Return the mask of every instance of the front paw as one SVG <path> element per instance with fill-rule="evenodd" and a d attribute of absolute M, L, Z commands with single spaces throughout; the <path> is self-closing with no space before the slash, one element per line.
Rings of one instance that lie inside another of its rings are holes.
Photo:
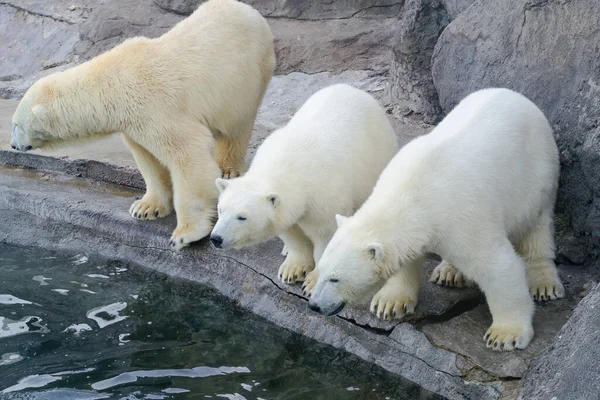
<path fill-rule="evenodd" d="M 379 319 L 391 321 L 396 318 L 400 318 L 413 313 L 417 304 L 417 295 L 415 294 L 402 293 L 402 290 L 398 290 L 398 288 L 384 286 L 373 298 L 370 305 L 370 311 L 376 315 Z"/>
<path fill-rule="evenodd" d="M 308 297 L 312 295 L 315 286 L 318 280 L 319 276 L 317 269 L 313 269 L 306 277 L 303 284 L 302 289 L 304 295 Z"/>
<path fill-rule="evenodd" d="M 164 217 L 168 215 L 172 212 L 172 207 L 168 202 L 160 201 L 153 196 L 145 195 L 142 199 L 134 201 L 129 210 L 131 216 L 139 220 L 152 220 Z"/>
<path fill-rule="evenodd" d="M 178 223 L 178 224 L 171 237 L 169 243 L 172 248 L 177 251 L 189 245 L 190 243 L 195 242 L 209 235 L 212 229 L 211 225 L 207 223 Z"/>
<path fill-rule="evenodd" d="M 279 269 L 278 276 L 280 280 L 284 283 L 288 284 L 292 284 L 304 281 L 308 273 L 309 273 L 314 269 L 314 265 L 312 262 L 312 260 L 303 262 L 293 256 L 291 253 L 281 265 Z"/>
<path fill-rule="evenodd" d="M 533 328 L 530 323 L 520 326 L 514 323 L 499 324 L 493 323 L 486 333 L 483 339 L 486 343 L 486 348 L 491 348 L 496 351 L 510 351 L 516 349 L 514 348 L 522 349 L 526 348 L 534 336 Z"/>

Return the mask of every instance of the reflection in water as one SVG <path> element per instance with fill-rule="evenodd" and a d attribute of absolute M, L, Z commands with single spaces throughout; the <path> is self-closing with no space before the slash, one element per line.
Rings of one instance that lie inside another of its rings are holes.
<path fill-rule="evenodd" d="M 124 373 L 112 378 L 91 384 L 91 387 L 96 390 L 104 390 L 116 386 L 128 383 L 136 382 L 140 378 L 158 378 L 175 377 L 198 378 L 203 378 L 212 376 L 223 375 L 234 373 L 250 373 L 249 369 L 245 367 L 224 367 L 214 368 L 201 366 L 190 369 L 177 369 L 155 370 L 151 370 L 133 371 Z"/>
<path fill-rule="evenodd" d="M 121 321 L 129 317 L 119 315 L 119 312 L 125 309 L 128 303 L 124 302 L 118 302 L 89 310 L 87 314 L 87 318 L 94 320 L 98 325 L 101 328 L 108 326 Z"/>
<path fill-rule="evenodd" d="M 305 400 L 356 399 L 375 400 L 430 399 L 439 398 L 351 355 L 314 342 L 273 325 L 245 311 L 213 291 L 188 282 L 173 279 L 132 266 L 82 255 L 71 258 L 37 249 L 22 249 L 0 245 L 0 294 L 0 311 L 0 400 L 12 400 L 181 399 L 186 400 L 207 398 L 246 400 L 274 399 Z"/>
<path fill-rule="evenodd" d="M 18 298 L 18 297 L 10 295 L 11 294 L 0 294 L 0 304 L 8 305 L 13 304 L 32 304 L 32 302 Z"/>
<path fill-rule="evenodd" d="M 39 323 L 43 320 L 39 317 L 35 316 L 27 316 L 20 320 L 16 321 L 0 316 L 0 339 L 3 338 L 19 335 L 31 332 L 43 333 L 47 332 L 47 328 Z"/>
<path fill-rule="evenodd" d="M 46 375 L 31 375 L 21 379 L 19 381 L 16 385 L 4 389 L 1 393 L 5 394 L 7 393 L 14 392 L 29 388 L 38 388 L 43 387 L 53 382 L 61 380 L 64 376 L 89 372 L 94 371 L 93 367 L 79 371 L 63 371 L 52 374 Z"/>

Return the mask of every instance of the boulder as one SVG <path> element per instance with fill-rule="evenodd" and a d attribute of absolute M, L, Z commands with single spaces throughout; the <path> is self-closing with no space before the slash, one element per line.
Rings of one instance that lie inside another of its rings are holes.
<path fill-rule="evenodd" d="M 597 45 L 600 41 L 600 11 L 597 0 L 564 1 L 560 0 L 509 0 L 497 1 L 477 0 L 448 25 L 436 44 L 432 60 L 433 81 L 438 93 L 441 106 L 446 113 L 469 93 L 485 87 L 502 86 L 518 91 L 531 99 L 542 109 L 552 124 L 560 151 L 562 168 L 557 213 L 557 232 L 569 242 L 558 241 L 566 258 L 575 258 L 578 263 L 582 263 L 581 248 L 585 251 L 587 260 L 600 256 L 600 170 L 596 167 L 600 161 L 600 68 Z"/>

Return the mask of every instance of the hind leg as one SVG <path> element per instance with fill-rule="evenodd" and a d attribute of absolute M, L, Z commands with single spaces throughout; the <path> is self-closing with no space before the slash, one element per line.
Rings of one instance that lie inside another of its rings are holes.
<path fill-rule="evenodd" d="M 522 256 L 526 262 L 528 284 L 530 293 L 534 300 L 539 301 L 556 300 L 565 296 L 565 290 L 561 282 L 554 262 L 555 252 L 554 235 L 553 214 L 550 209 L 542 212 L 536 225 L 530 233 L 517 245 L 517 250 Z"/>
<path fill-rule="evenodd" d="M 245 158 L 253 127 L 253 119 L 252 123 L 248 123 L 235 134 L 221 134 L 216 136 L 215 159 L 221 169 L 223 178 L 233 178 L 241 176 L 245 172 L 246 166 L 244 158 Z"/>

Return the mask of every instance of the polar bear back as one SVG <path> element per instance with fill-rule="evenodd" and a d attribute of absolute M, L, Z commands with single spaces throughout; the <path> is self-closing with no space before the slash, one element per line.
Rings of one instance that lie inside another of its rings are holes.
<path fill-rule="evenodd" d="M 458 231 L 472 233 L 489 229 L 505 232 L 510 236 L 518 236 L 536 222 L 541 212 L 554 204 L 558 182 L 559 168 L 558 151 L 548 121 L 540 110 L 527 98 L 510 90 L 493 88 L 475 92 L 460 102 L 432 132 L 412 141 L 401 150 L 381 175 L 368 205 L 370 210 L 385 209 L 392 213 L 401 211 L 406 201 L 417 201 L 422 208 L 424 217 L 423 224 L 432 226 L 438 236 L 456 235 Z"/>
<path fill-rule="evenodd" d="M 195 12 L 157 39 L 131 38 L 114 49 L 114 53 L 122 53 L 127 61 L 118 67 L 130 69 L 130 75 L 136 79 L 128 83 L 136 88 L 135 93 L 152 93 L 151 99 L 156 99 L 156 104 L 148 104 L 148 98 L 136 99 L 142 106 L 138 111 L 147 113 L 146 118 L 152 119 L 163 110 L 167 110 L 172 118 L 180 118 L 177 114 L 192 115 L 195 119 L 211 128 L 215 134 L 233 135 L 246 128 L 247 121 L 252 121 L 275 67 L 275 58 L 272 33 L 265 19 L 253 8 L 240 2 L 229 0 L 212 0 L 202 4 Z"/>
<path fill-rule="evenodd" d="M 295 187 L 314 202 L 331 201 L 335 203 L 348 202 L 360 205 L 370 193 L 379 175 L 398 149 L 395 134 L 384 110 L 372 96 L 365 92 L 345 84 L 337 84 L 322 89 L 311 96 L 298 111 L 286 126 L 272 133 L 259 148 L 248 172 L 248 176 L 264 177 L 268 181 L 285 182 Z"/>

